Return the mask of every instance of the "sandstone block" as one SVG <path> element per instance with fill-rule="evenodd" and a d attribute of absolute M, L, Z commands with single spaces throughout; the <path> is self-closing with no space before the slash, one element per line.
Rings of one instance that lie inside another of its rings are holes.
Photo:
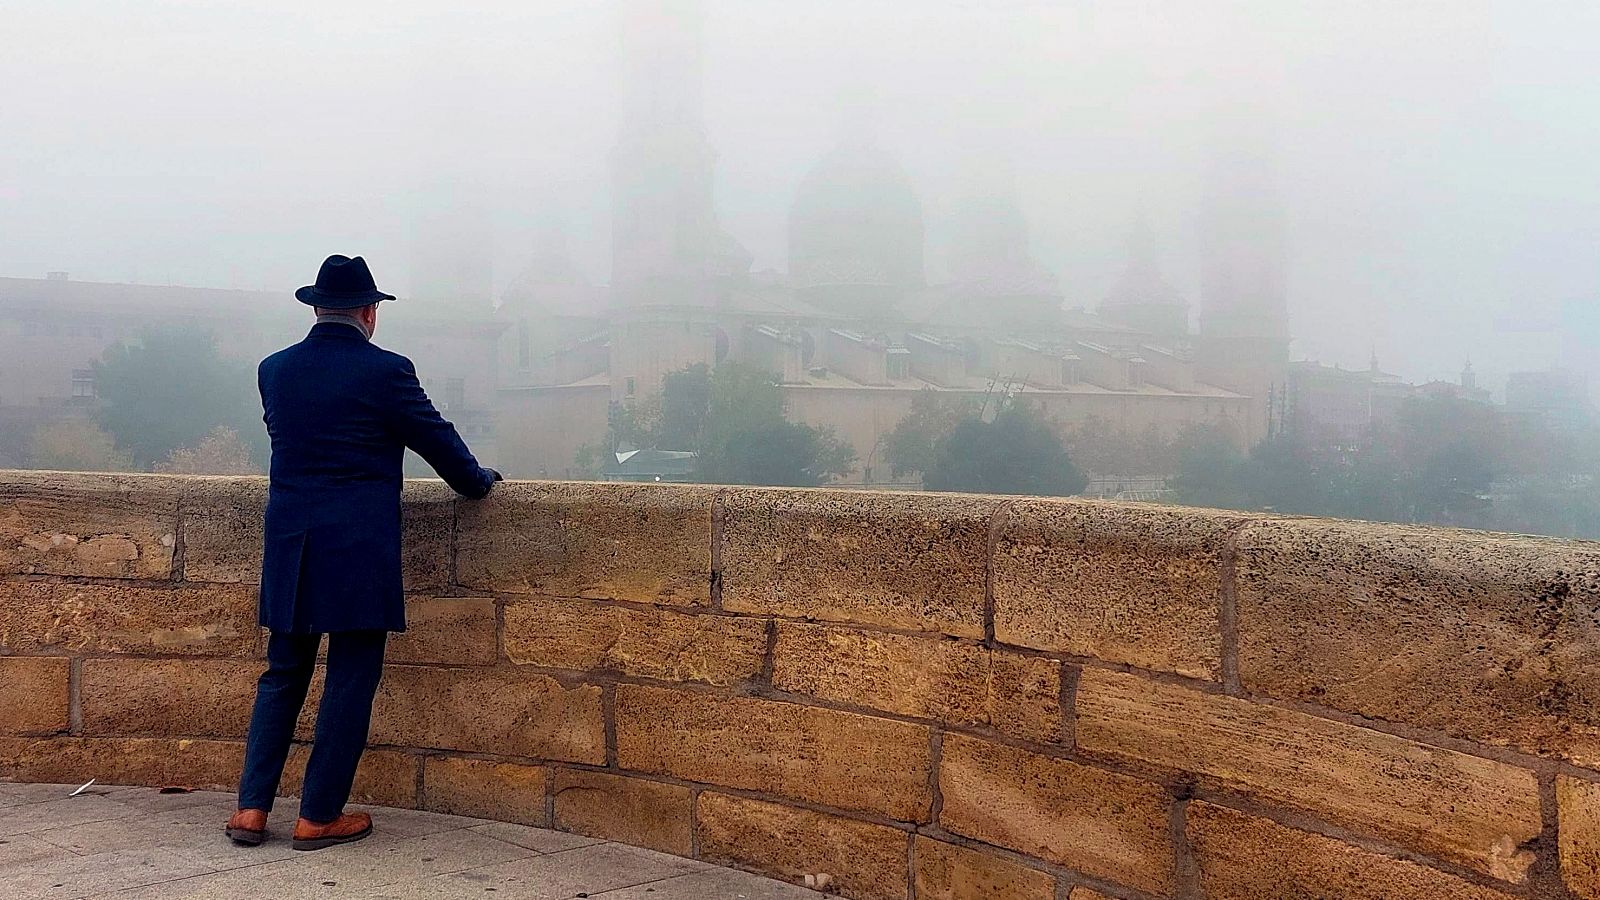
<path fill-rule="evenodd" d="M 751 868 L 794 883 L 801 883 L 806 875 L 829 874 L 837 894 L 855 900 L 903 900 L 907 895 L 907 833 L 890 827 L 851 820 L 801 809 L 707 792 L 698 797 L 697 816 L 700 853 L 702 860 Z"/>
<path fill-rule="evenodd" d="M 459 508 L 457 570 L 461 585 L 489 591 L 622 600 L 673 605 L 705 605 L 710 599 L 710 542 L 712 489 L 687 486 L 518 482 L 499 485 L 485 502 L 463 502 Z"/>
<path fill-rule="evenodd" d="M 780 621 L 774 660 L 773 686 L 781 690 L 960 725 L 989 726 L 1017 736 L 1044 742 L 1059 742 L 1062 738 L 1061 665 L 1053 660 L 990 650 L 974 643 Z"/>
<path fill-rule="evenodd" d="M 1298 830 L 1223 807 L 1197 802 L 1188 806 L 1186 832 L 1198 865 L 1202 887 L 1207 900 L 1259 900 L 1263 898 L 1358 898 L 1362 900 L 1510 900 L 1512 896 L 1421 865 L 1372 852 L 1327 837 Z"/>
<path fill-rule="evenodd" d="M 1307 701 L 1377 719 L 1403 722 L 1457 736 L 1600 767 L 1600 550 L 1592 544 L 1437 529 L 1309 520 L 1259 523 L 1240 531 L 1237 563 L 1240 673 L 1243 683 L 1254 692 Z"/>
<path fill-rule="evenodd" d="M 1557 796 L 1560 870 L 1563 881 L 1574 895 L 1585 900 L 1600 898 L 1600 784 L 1563 775 L 1557 778 Z"/>
<path fill-rule="evenodd" d="M 689 788 L 636 778 L 567 769 L 556 769 L 554 789 L 554 815 L 556 828 L 689 857 L 693 850 L 691 817 L 692 799 Z"/>
<path fill-rule="evenodd" d="M 431 756 L 424 761 L 424 802 L 427 809 L 436 812 L 491 819 L 541 827 L 549 826 L 546 804 L 548 773 L 544 767 L 455 757 Z"/>
<path fill-rule="evenodd" d="M 163 580 L 170 576 L 177 532 L 178 479 L 154 476 L 9 471 L 0 479 L 0 574 L 41 574 Z"/>
<path fill-rule="evenodd" d="M 0 734 L 20 735 L 49 733 L 65 731 L 69 728 L 69 659 L 56 657 L 0 657 Z"/>
<path fill-rule="evenodd" d="M 646 610 L 590 602 L 537 597 L 508 603 L 505 608 L 505 651 L 511 662 L 578 671 L 610 670 L 638 677 L 732 685 L 761 675 L 766 645 L 766 620 L 707 615 L 688 615 L 672 611 Z"/>
<path fill-rule="evenodd" d="M 156 786 L 182 786 L 197 790 L 234 790 L 242 767 L 244 743 L 232 741 L 62 737 L 46 738 L 0 738 L 0 771 L 9 779 L 27 782 L 82 784 L 92 777 L 105 784 Z"/>
<path fill-rule="evenodd" d="M 186 581 L 221 583 L 258 584 L 262 562 L 264 517 L 268 486 L 266 478 L 190 478 L 183 481 L 182 525 L 184 540 L 183 576 Z"/>
<path fill-rule="evenodd" d="M 915 896 L 920 900 L 1056 900 L 1055 877 L 1001 857 L 919 836 L 916 837 Z"/>
<path fill-rule="evenodd" d="M 1001 501 L 991 498 L 842 491 L 794 491 L 750 489 L 726 493 L 721 562 L 723 607 L 736 612 L 779 615 L 977 637 L 984 635 L 984 600 L 991 516 Z"/>
<path fill-rule="evenodd" d="M 1164 789 L 1153 783 L 1005 745 L 949 733 L 944 738 L 939 781 L 944 801 L 939 821 L 948 831 L 1163 896 L 1172 890 L 1174 859 L 1167 832 L 1171 799 Z"/>
<path fill-rule="evenodd" d="M 1524 769 L 1297 712 L 1155 682 L 1140 676 L 1085 668 L 1077 688 L 1076 744 L 1085 753 L 1115 755 L 1209 778 L 1233 790 L 1302 809 L 1331 822 L 1465 865 L 1497 878 L 1520 883 L 1534 859 L 1521 845 L 1541 833 L 1541 818 L 1535 774 Z"/>
<path fill-rule="evenodd" d="M 994 561 L 995 638 L 1003 642 L 1213 680 L 1221 679 L 1221 556 L 1229 535 L 1245 517 L 1195 510 L 1136 507 L 1097 501 L 1020 501 L 1007 516 L 997 542 Z"/>
<path fill-rule="evenodd" d="M 126 584 L 92 584 L 33 581 L 0 582 L 0 646 L 14 651 L 46 650 L 80 652 L 176 654 L 241 657 L 255 655 L 258 640 L 255 588 L 229 585 L 177 585 L 156 587 Z"/>
<path fill-rule="evenodd" d="M 350 798 L 350 802 L 402 808 L 417 808 L 416 782 L 420 756 L 389 750 L 369 749 L 363 753 L 357 768 Z M 312 748 L 302 743 L 292 747 L 279 789 L 279 795 L 298 795 L 303 787 L 304 772 Z"/>
<path fill-rule="evenodd" d="M 1068 900 L 1116 900 L 1116 899 L 1093 889 L 1079 886 L 1074 888 L 1068 896 Z"/>
<path fill-rule="evenodd" d="M 925 821 L 929 812 L 930 733 L 926 727 L 860 715 L 766 700 L 718 697 L 704 693 L 618 684 L 615 705 L 618 760 L 622 768 L 705 783 L 766 792 L 836 807 L 871 811 L 903 821 Z"/>
<path fill-rule="evenodd" d="M 491 598 L 412 597 L 406 601 L 407 631 L 390 635 L 385 659 L 393 663 L 433 663 L 463 665 L 492 665 L 498 658 L 495 603 Z"/>
<path fill-rule="evenodd" d="M 399 665 L 387 667 L 375 703 L 371 743 L 420 748 L 479 752 L 598 764 L 606 759 L 600 687 L 589 685 L 567 687 L 547 676 L 498 668 L 452 668 Z"/>
<path fill-rule="evenodd" d="M 404 588 L 408 591 L 438 590 L 450 584 L 452 561 L 456 495 L 446 484 L 436 479 L 407 479 L 402 494 L 402 571 Z M 472 502 L 464 501 L 463 506 Z"/>
<path fill-rule="evenodd" d="M 85 659 L 81 665 L 80 698 L 85 736 L 114 736 L 213 738 L 245 738 L 251 714 L 257 681 L 264 667 L 259 662 L 246 659 Z"/>

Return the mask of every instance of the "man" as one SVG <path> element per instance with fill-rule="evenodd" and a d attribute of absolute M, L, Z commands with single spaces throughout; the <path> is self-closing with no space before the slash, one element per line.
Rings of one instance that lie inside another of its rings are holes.
<path fill-rule="evenodd" d="M 395 297 L 379 292 L 363 258 L 333 255 L 323 263 L 315 284 L 297 290 L 296 298 L 316 309 L 317 321 L 303 341 L 267 357 L 259 366 L 258 384 L 272 446 L 260 598 L 260 624 L 270 630 L 267 671 L 259 679 L 236 812 L 226 825 L 226 835 L 239 844 L 260 845 L 315 665 L 322 634 L 328 634 L 326 677 L 292 842 L 296 850 L 312 850 L 365 837 L 371 830 L 370 815 L 343 811 L 368 735 L 372 702 L 379 682 L 387 632 L 405 630 L 401 567 L 401 495 L 404 451 L 410 447 L 432 466 L 457 493 L 482 499 L 501 476 L 479 465 L 451 424 L 439 415 L 421 387 L 411 360 L 371 344 L 381 302 Z"/>

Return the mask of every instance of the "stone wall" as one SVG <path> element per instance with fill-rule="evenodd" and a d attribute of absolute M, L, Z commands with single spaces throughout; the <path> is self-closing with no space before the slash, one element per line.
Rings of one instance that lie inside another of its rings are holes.
<path fill-rule="evenodd" d="M 507 482 L 488 501 L 455 501 L 439 483 L 410 484 L 405 514 L 412 631 L 393 641 L 357 799 L 569 829 L 799 880 L 823 873 L 844 897 L 999 900 L 1600 897 L 1600 545 L 1459 532 L 1086 502 L 930 495 Z M 9 473 L 0 485 L 0 779 L 230 787 L 235 780 L 263 641 L 254 620 L 263 480 Z M 287 781 L 292 792 L 305 751 L 298 748 Z"/>

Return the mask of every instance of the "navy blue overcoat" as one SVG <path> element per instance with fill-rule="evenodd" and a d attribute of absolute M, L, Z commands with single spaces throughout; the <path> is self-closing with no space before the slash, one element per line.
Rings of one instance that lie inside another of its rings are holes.
<path fill-rule="evenodd" d="M 404 449 L 416 450 L 458 494 L 483 498 L 493 485 L 494 473 L 480 466 L 451 425 L 439 415 L 423 390 L 410 359 L 371 344 L 360 330 L 344 323 L 318 323 L 303 341 L 268 356 L 259 366 L 258 381 L 271 448 L 270 482 L 260 594 L 260 624 L 276 632 L 318 633 L 368 629 L 404 631 L 405 621 L 401 566 L 401 499 Z"/>

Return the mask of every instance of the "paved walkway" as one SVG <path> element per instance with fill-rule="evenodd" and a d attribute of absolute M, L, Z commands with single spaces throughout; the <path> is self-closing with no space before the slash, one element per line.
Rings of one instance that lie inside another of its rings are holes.
<path fill-rule="evenodd" d="M 214 793 L 161 794 L 154 789 L 94 786 L 72 798 L 72 786 L 0 784 L 0 896 L 7 900 L 290 900 L 348 898 L 388 900 L 700 900 L 818 900 L 822 895 L 791 885 L 654 852 L 542 829 L 417 811 L 374 809 L 375 834 L 358 843 L 312 852 L 295 852 L 288 847 L 295 802 L 280 802 L 269 824 L 273 835 L 261 848 L 235 848 L 220 831 L 233 805 L 233 795 Z"/>

